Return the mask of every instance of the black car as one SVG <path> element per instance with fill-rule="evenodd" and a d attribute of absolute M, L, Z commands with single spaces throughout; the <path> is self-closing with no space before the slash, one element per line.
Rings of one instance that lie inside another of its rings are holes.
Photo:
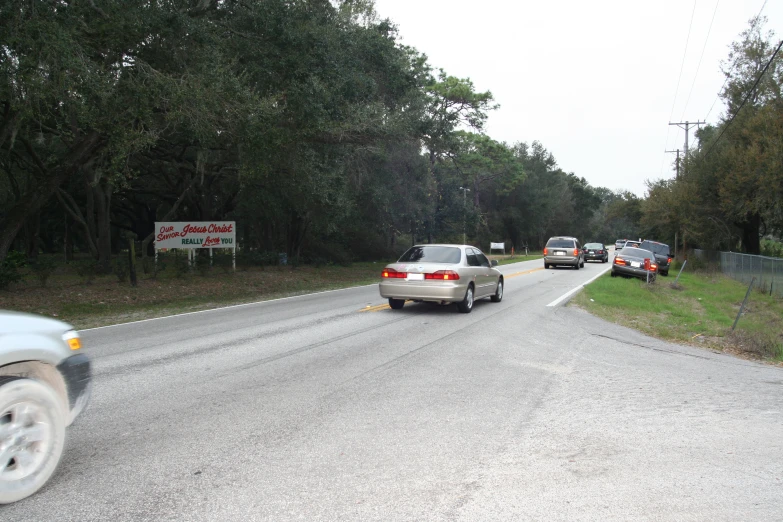
<path fill-rule="evenodd" d="M 659 273 L 664 276 L 668 276 L 670 266 L 672 259 L 672 257 L 669 245 L 655 241 L 649 240 L 644 240 L 639 246 L 639 248 L 653 252 L 655 256 L 655 261 L 659 268 Z"/>
<path fill-rule="evenodd" d="M 626 277 L 636 277 L 653 282 L 658 272 L 658 267 L 655 261 L 654 255 L 651 251 L 630 247 L 625 247 L 615 255 L 611 271 L 611 277 L 615 277 L 619 275 Z"/>
<path fill-rule="evenodd" d="M 600 261 L 605 264 L 608 260 L 608 250 L 604 244 L 600 243 L 588 243 L 583 246 L 583 250 L 584 256 L 585 261 L 591 260 Z"/>

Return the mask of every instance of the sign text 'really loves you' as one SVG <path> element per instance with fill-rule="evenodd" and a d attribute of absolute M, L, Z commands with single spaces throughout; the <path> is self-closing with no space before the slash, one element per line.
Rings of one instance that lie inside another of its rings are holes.
<path fill-rule="evenodd" d="M 236 225 L 234 221 L 208 221 L 204 222 L 155 222 L 155 249 L 183 248 L 189 249 L 208 248 L 236 248 Z"/>

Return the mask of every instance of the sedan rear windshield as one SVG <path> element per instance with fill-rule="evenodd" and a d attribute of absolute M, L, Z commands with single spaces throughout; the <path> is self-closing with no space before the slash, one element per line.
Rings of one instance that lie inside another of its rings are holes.
<path fill-rule="evenodd" d="M 546 246 L 549 248 L 574 248 L 574 240 L 549 240 Z"/>
<path fill-rule="evenodd" d="M 668 245 L 656 243 L 648 242 L 643 242 L 640 246 L 640 248 L 651 251 L 657 254 L 662 255 L 669 255 L 670 250 Z"/>
<path fill-rule="evenodd" d="M 637 248 L 627 247 L 622 249 L 619 253 L 620 256 L 625 256 L 634 257 L 645 258 L 652 259 L 652 252 L 643 249 Z"/>
<path fill-rule="evenodd" d="M 602 244 L 594 243 L 587 243 L 584 247 L 584 248 L 591 249 L 602 249 L 603 247 L 603 245 Z"/>
<path fill-rule="evenodd" d="M 399 262 L 416 262 L 439 263 L 458 264 L 461 260 L 461 250 L 456 247 L 428 246 L 416 246 L 411 248 L 400 257 Z"/>

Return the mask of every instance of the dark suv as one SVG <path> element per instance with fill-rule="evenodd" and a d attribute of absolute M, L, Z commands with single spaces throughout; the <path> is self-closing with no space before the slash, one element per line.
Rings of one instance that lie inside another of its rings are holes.
<path fill-rule="evenodd" d="M 658 270 L 661 275 L 668 276 L 669 269 L 672 259 L 672 257 L 669 245 L 655 241 L 649 240 L 644 240 L 639 247 L 641 249 L 653 252 L 657 264 L 659 268 Z"/>

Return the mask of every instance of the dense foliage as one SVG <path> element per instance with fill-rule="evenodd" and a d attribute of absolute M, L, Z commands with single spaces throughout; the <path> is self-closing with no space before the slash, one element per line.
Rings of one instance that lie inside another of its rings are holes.
<path fill-rule="evenodd" d="M 728 109 L 720 124 L 700 129 L 698 147 L 683 161 L 680 179 L 650 183 L 648 197 L 643 204 L 645 233 L 671 238 L 678 232 L 687 244 L 709 249 L 739 250 L 755 254 L 762 253 L 763 237 L 779 238 L 783 236 L 783 101 L 781 93 L 783 78 L 783 60 L 779 55 L 770 61 L 776 48 L 774 34 L 763 32 L 764 18 L 756 18 L 733 45 L 724 71 L 727 79 L 721 96 Z M 764 253 L 775 254 L 774 245 L 764 249 Z"/>
<path fill-rule="evenodd" d="M 584 241 L 610 241 L 647 232 L 668 237 L 684 226 L 695 240 L 710 243 L 725 224 L 738 230 L 753 219 L 776 231 L 781 226 L 779 169 L 773 172 L 781 153 L 778 75 L 707 159 L 694 152 L 682 182 L 651 184 L 649 200 L 590 186 L 585 179 L 559 169 L 554 158 L 541 143 L 501 144 L 481 132 L 495 104 L 491 92 L 477 92 L 471 82 L 431 68 L 424 54 L 400 44 L 394 24 L 376 17 L 371 0 L 182 0 L 0 1 L 0 261 L 16 249 L 34 264 L 39 252 L 89 253 L 101 271 L 111 270 L 110 260 L 126 243 L 127 231 L 143 242 L 142 255 L 150 255 L 154 221 L 236 219 L 240 249 L 264 255 L 283 251 L 295 260 L 341 262 L 392 257 L 412 242 L 447 242 L 467 240 L 487 249 L 489 241 L 506 241 L 508 246 L 540 248 L 551 234 L 577 235 Z M 726 87 L 726 97 L 738 96 L 754 69 L 748 64 Z M 702 216 L 687 204 L 691 193 L 703 195 L 702 207 L 716 204 L 721 216 Z M 761 169 L 776 188 L 766 191 L 745 182 Z M 743 192 L 742 206 L 731 207 L 736 191 Z M 759 140 L 746 137 L 756 128 L 766 136 Z M 764 61 L 768 47 L 747 60 Z M 724 184 L 711 184 L 710 178 L 730 175 Z M 700 137 L 704 141 L 718 129 L 705 129 Z"/>

